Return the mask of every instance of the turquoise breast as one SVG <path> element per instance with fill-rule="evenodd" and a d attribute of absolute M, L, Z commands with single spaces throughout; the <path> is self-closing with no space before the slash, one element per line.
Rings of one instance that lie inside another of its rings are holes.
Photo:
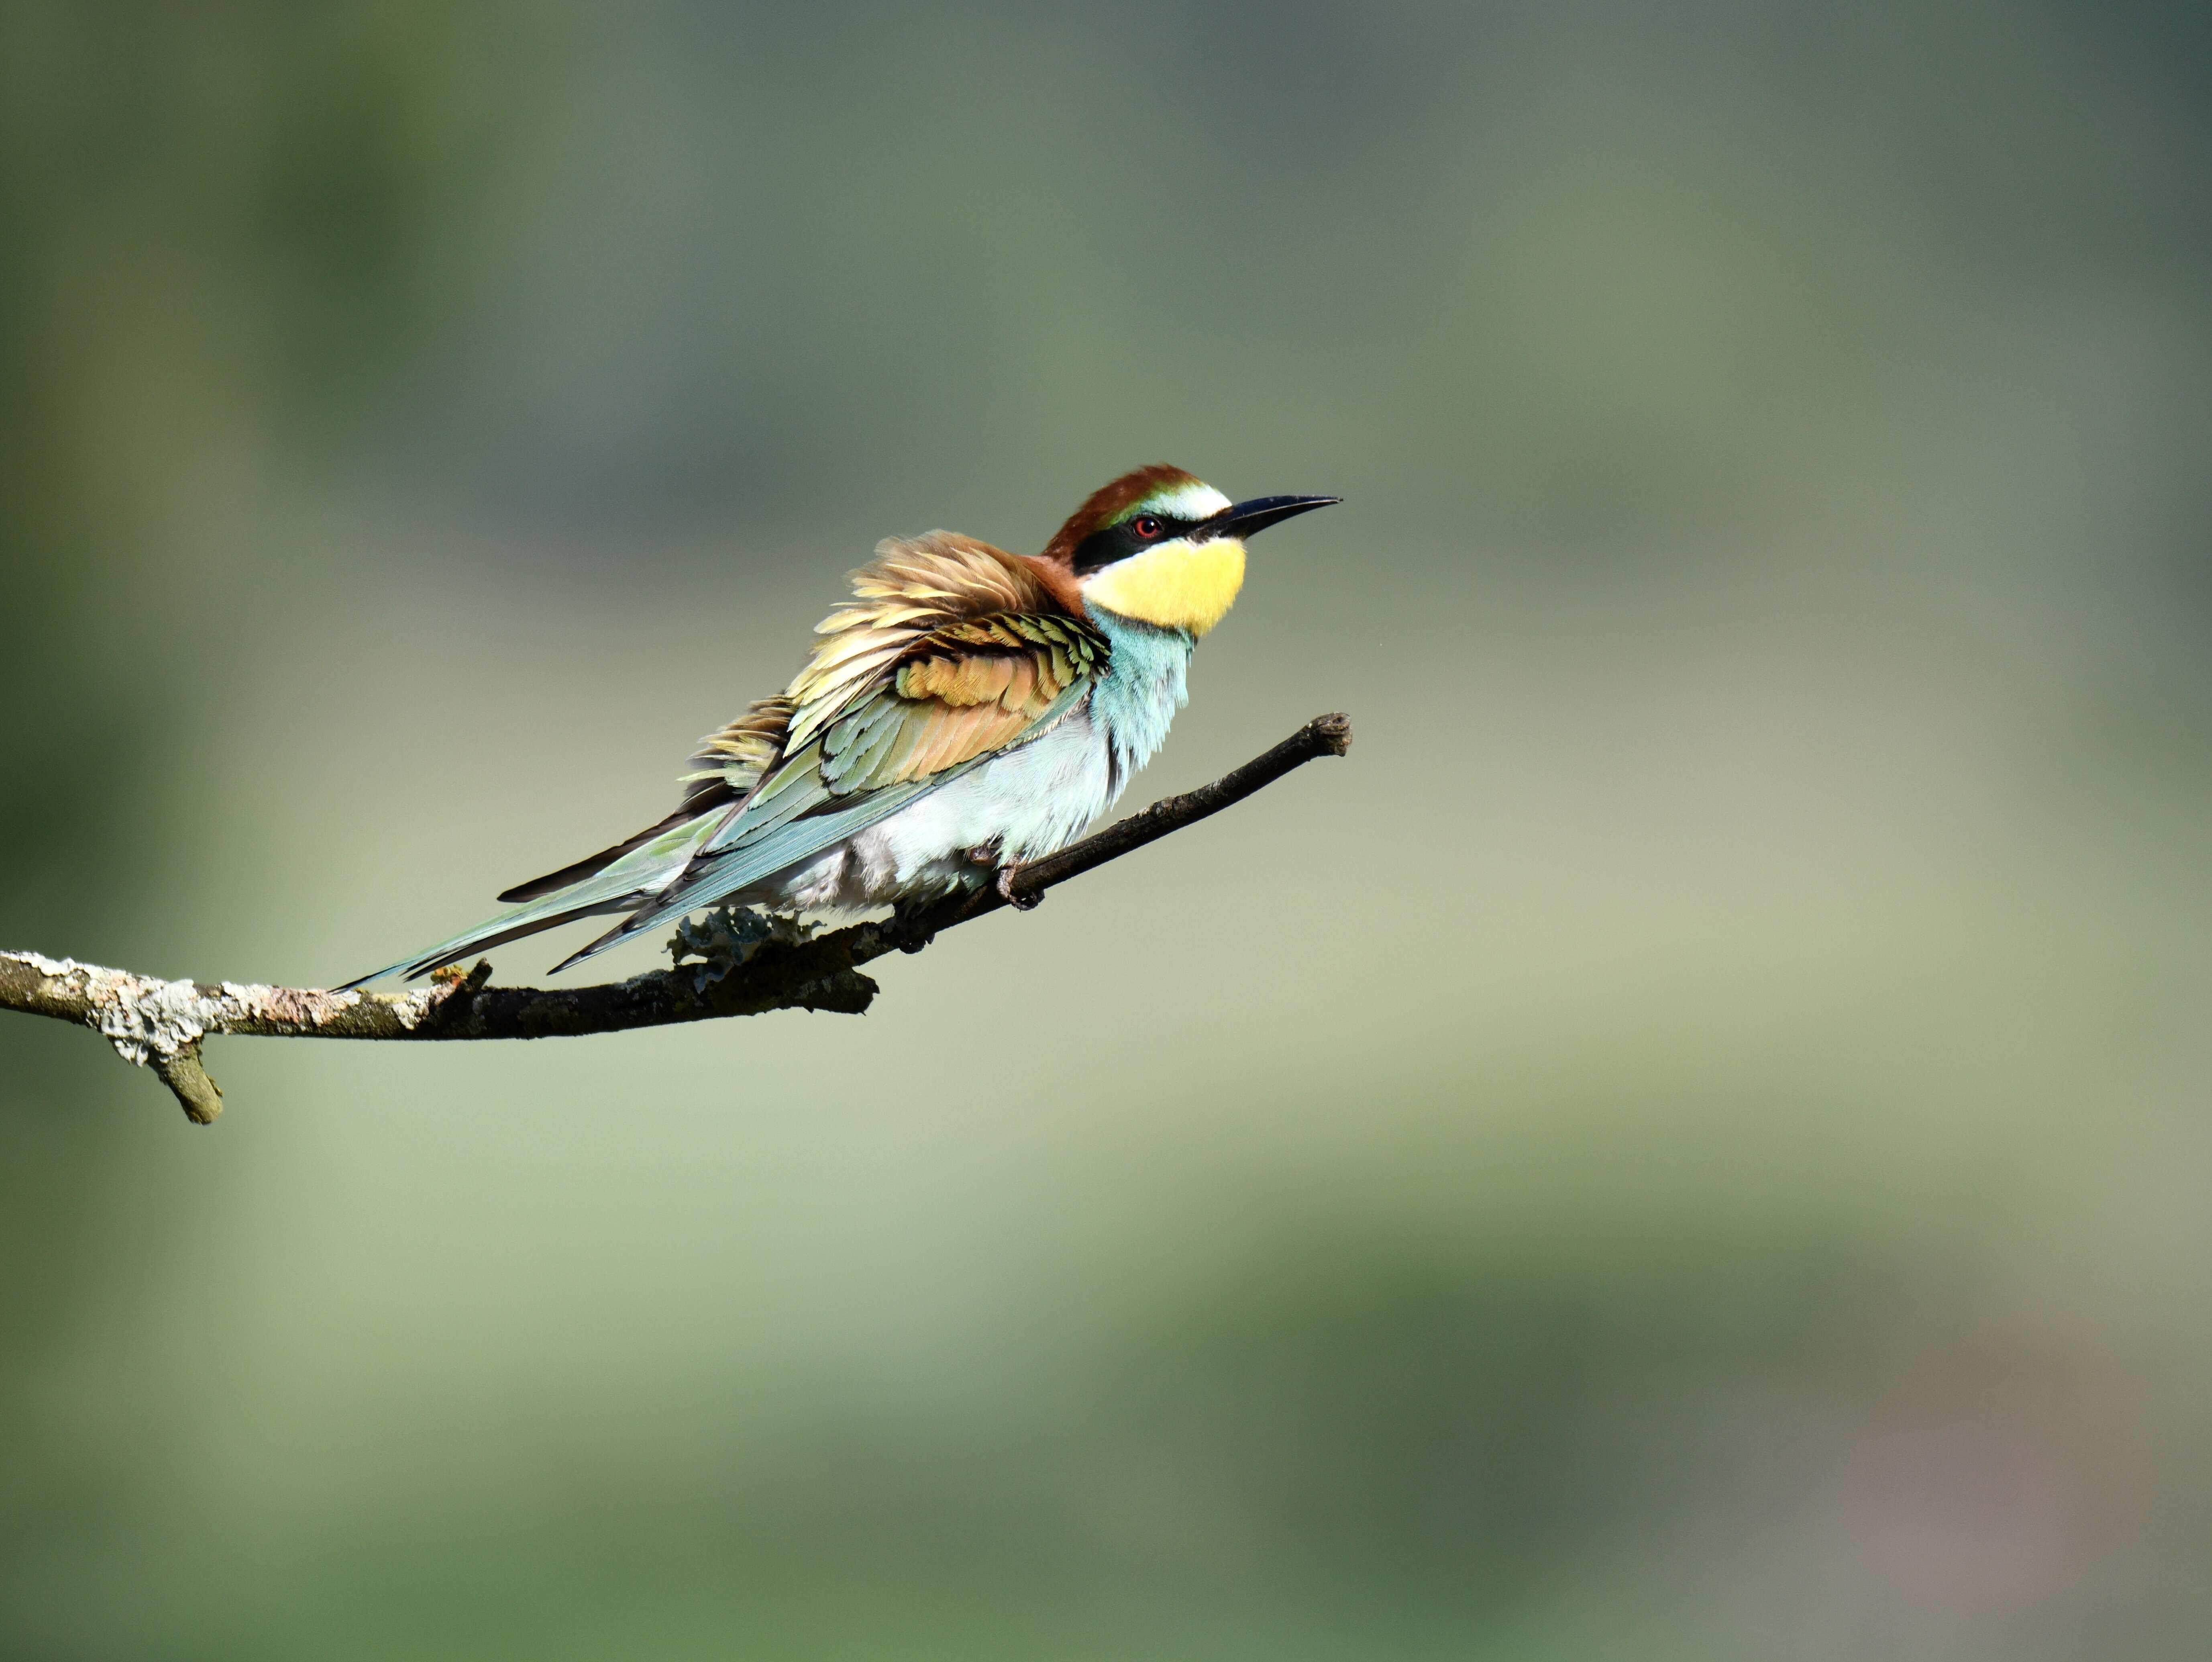
<path fill-rule="evenodd" d="M 1094 606 L 1090 618 L 1108 640 L 1111 652 L 1105 669 L 1094 684 L 1089 703 L 1092 723 L 1106 738 L 1110 773 L 1109 801 L 1164 744 L 1176 712 L 1188 703 L 1188 670 L 1195 641 L 1188 632 L 1139 623 Z"/>

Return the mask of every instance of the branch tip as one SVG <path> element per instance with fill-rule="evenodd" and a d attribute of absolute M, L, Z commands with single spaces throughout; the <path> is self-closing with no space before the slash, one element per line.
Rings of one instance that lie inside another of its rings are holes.
<path fill-rule="evenodd" d="M 155 1054 L 147 1064 L 176 1097 L 187 1118 L 195 1125 L 211 1125 L 222 1111 L 223 1100 L 221 1090 L 203 1067 L 198 1044 L 191 1044 L 168 1055 Z"/>
<path fill-rule="evenodd" d="M 1324 747 L 1327 753 L 1340 757 L 1348 753 L 1352 743 L 1352 733 L 1351 720 L 1347 714 L 1337 711 L 1317 717 L 1309 723 L 1306 731 Z"/>

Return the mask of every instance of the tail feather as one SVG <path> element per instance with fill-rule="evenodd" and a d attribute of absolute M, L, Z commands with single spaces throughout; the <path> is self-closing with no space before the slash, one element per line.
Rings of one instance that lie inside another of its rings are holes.
<path fill-rule="evenodd" d="M 554 888 L 544 887 L 561 872 L 507 892 L 512 897 L 531 892 L 526 902 L 431 948 L 346 983 L 337 990 L 349 989 L 390 975 L 415 977 L 477 953 L 587 916 L 633 910 L 652 901 L 673 874 L 684 869 L 697 839 L 715 822 L 711 816 L 672 823 L 665 821 L 617 848 L 565 870 L 590 869 L 578 880 Z"/>
<path fill-rule="evenodd" d="M 619 922 L 554 965 L 549 973 L 560 973 L 610 948 L 638 932 L 644 926 L 638 924 L 636 913 L 633 911 Z"/>
<path fill-rule="evenodd" d="M 498 918 L 412 959 L 405 959 L 343 983 L 332 990 L 349 990 L 388 976 L 397 975 L 411 979 L 470 956 L 584 917 L 628 910 L 628 900 L 615 900 L 531 916 L 509 924 Z"/>
<path fill-rule="evenodd" d="M 672 880 L 641 896 L 627 918 L 563 960 L 555 970 L 565 970 L 666 921 L 727 900 L 740 891 L 817 855 L 828 848 L 884 819 L 935 787 L 939 781 L 904 782 L 880 788 L 844 809 L 798 818 L 772 828 L 758 840 L 728 851 L 702 855 L 687 864 Z"/>
<path fill-rule="evenodd" d="M 698 805 L 690 801 L 660 822 L 590 856 L 501 892 L 495 898 L 503 903 L 526 903 L 544 898 L 594 876 L 657 837 L 693 821 L 709 808 L 726 805 L 735 797 L 725 788 L 718 797 Z"/>

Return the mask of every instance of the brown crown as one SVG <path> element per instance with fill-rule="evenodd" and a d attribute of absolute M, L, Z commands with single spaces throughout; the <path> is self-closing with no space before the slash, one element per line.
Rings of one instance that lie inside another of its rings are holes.
<path fill-rule="evenodd" d="M 1041 558 L 1063 567 L 1071 565 L 1075 547 L 1091 533 L 1115 522 L 1136 504 L 1161 489 L 1199 484 L 1194 476 L 1179 467 L 1163 463 L 1140 467 L 1126 473 L 1093 492 L 1065 522 L 1044 549 Z"/>

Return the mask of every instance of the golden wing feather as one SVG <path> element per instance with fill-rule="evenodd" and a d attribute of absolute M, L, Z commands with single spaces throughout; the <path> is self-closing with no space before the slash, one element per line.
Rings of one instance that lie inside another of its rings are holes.
<path fill-rule="evenodd" d="M 786 755 L 822 739 L 821 781 L 833 797 L 927 778 L 1021 740 L 1104 654 L 1103 639 L 1069 611 L 1029 562 L 973 539 L 937 532 L 921 539 L 888 541 L 852 581 L 856 600 L 826 618 L 814 650 L 787 692 L 794 709 Z"/>

